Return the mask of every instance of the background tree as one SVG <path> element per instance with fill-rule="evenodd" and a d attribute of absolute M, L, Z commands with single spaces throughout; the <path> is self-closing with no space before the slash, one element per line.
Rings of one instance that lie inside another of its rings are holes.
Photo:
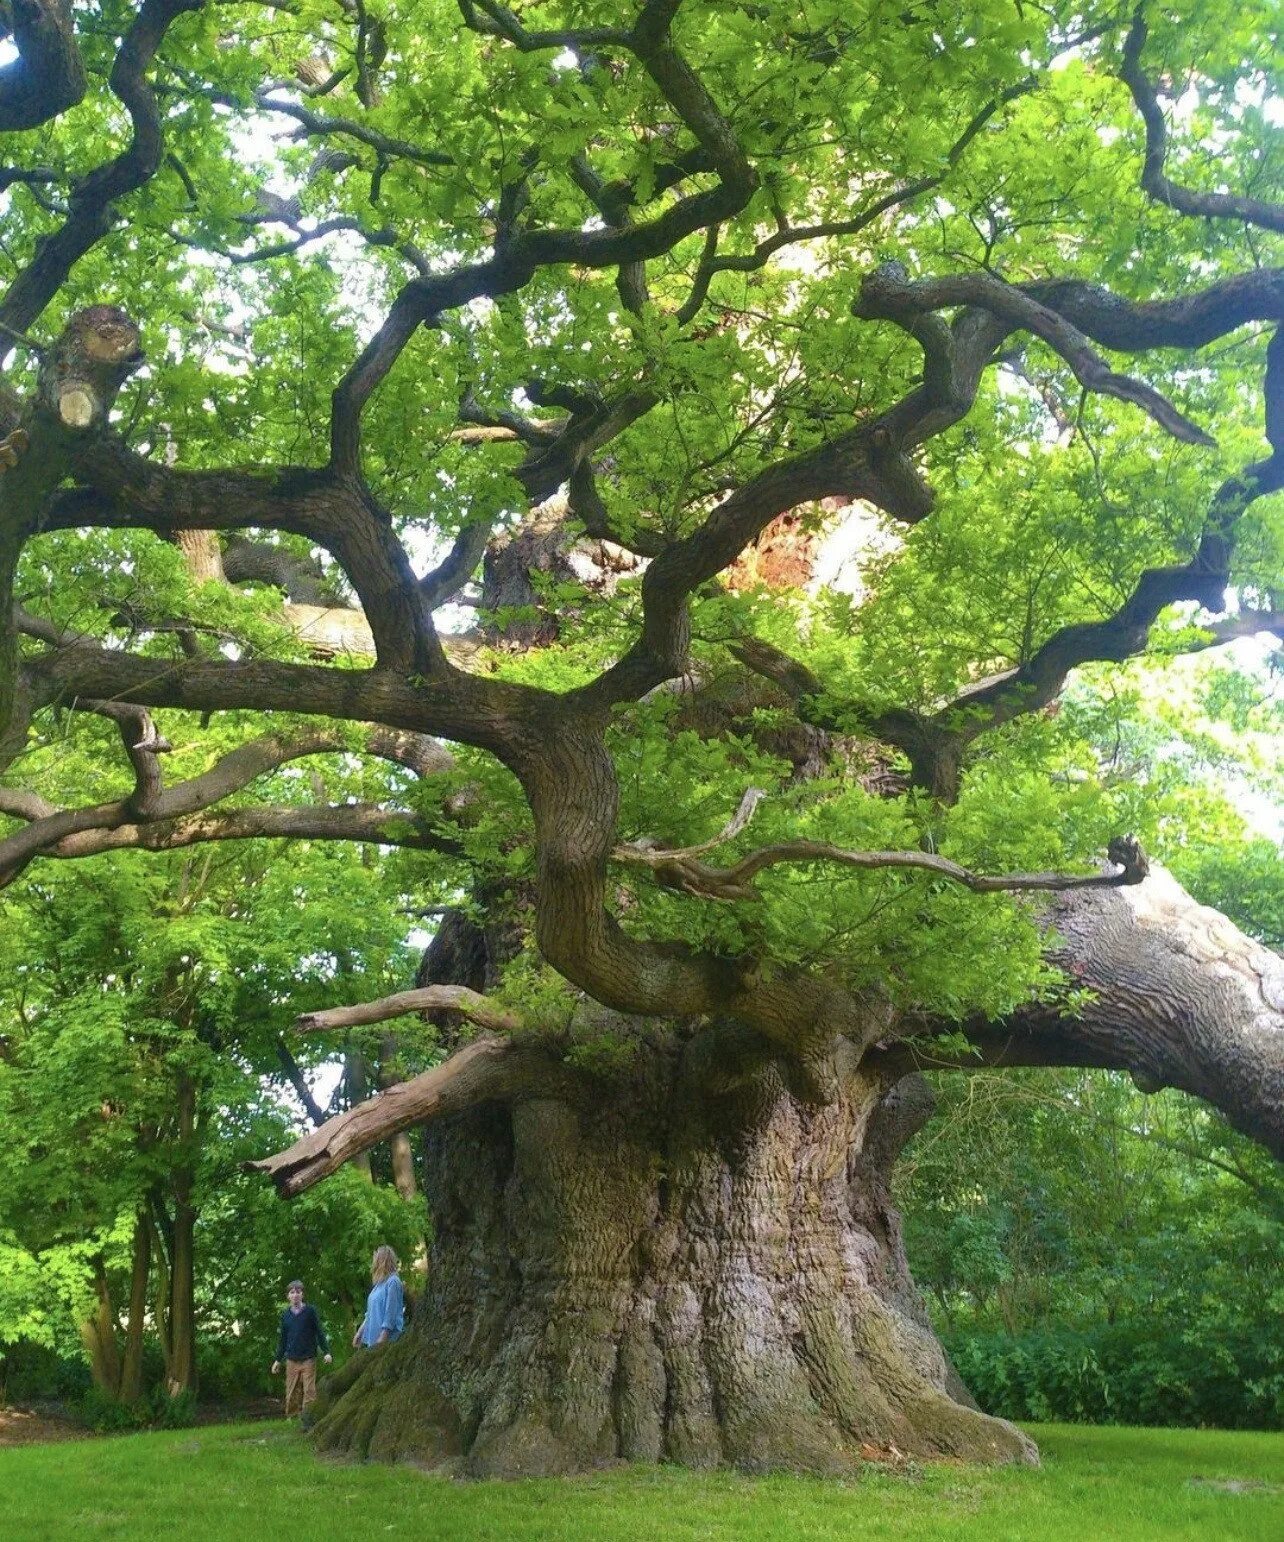
<path fill-rule="evenodd" d="M 69 871 L 45 871 L 17 902 L 0 897 L 10 939 L 0 991 L 18 1010 L 0 1067 L 0 1222 L 15 1249 L 14 1272 L 27 1277 L 26 1300 L 55 1326 L 62 1305 L 76 1320 L 95 1385 L 104 1400 L 135 1404 L 144 1395 L 144 1347 L 157 1343 L 169 1397 L 197 1390 L 198 1336 L 248 1337 L 262 1363 L 286 1279 L 304 1270 L 321 1300 L 333 1285 L 350 1318 L 376 1222 L 413 1257 L 415 1229 L 398 1202 L 382 1202 L 368 1183 L 332 1196 L 307 1216 L 264 1218 L 238 1166 L 293 1131 L 282 1091 L 301 1089 L 315 1123 L 326 1117 L 311 1097 L 306 1074 L 284 1036 L 297 1000 L 384 988 L 406 964 L 393 940 L 400 928 L 393 896 L 348 848 L 296 847 L 286 864 L 267 843 L 251 848 L 211 847 L 130 867 L 106 857 Z M 96 746 L 64 731 L 44 783 L 83 775 Z M 305 954 L 298 931 L 327 913 L 327 951 Z M 250 1210 L 258 1215 L 254 1236 L 245 1234 Z M 378 1066 L 378 1045 L 361 1047 Z"/>
<path fill-rule="evenodd" d="M 1279 1165 L 1205 1105 L 1169 1091 L 1146 1097 L 1127 1078 L 1099 1071 L 1054 1071 L 937 1078 L 938 1116 L 897 1173 L 909 1258 L 951 1354 L 984 1407 L 1009 1417 L 1075 1419 L 1094 1422 L 1277 1427 L 1284 1418 L 1284 1371 L 1276 1261 L 1284 1241 L 1284 1193 Z M 1147 844 L 1203 899 L 1216 901 L 1248 932 L 1278 950 L 1284 866 L 1277 843 L 1253 831 L 1279 802 L 1281 706 L 1277 673 L 1227 667 L 1227 654 L 1209 655 L 1178 667 L 1145 664 L 1112 673 L 1109 693 L 1075 688 L 1061 710 L 1081 716 L 1099 746 L 1101 774 L 1137 788 Z"/>
<path fill-rule="evenodd" d="M 1279 960 L 1147 864 L 1129 829 L 1139 797 L 1103 771 L 1091 732 L 1055 704 L 1078 667 L 1278 630 L 1283 275 L 1271 262 L 1282 219 L 1267 27 L 1259 12 L 1033 11 L 987 0 L 944 17 L 835 3 L 798 8 L 647 0 L 635 9 L 475 3 L 102 6 L 83 30 L 51 0 L 0 81 L 14 128 L 1 323 L 13 339 L 0 496 L 0 739 L 6 759 L 0 874 L 28 884 L 53 859 L 287 835 L 403 847 L 399 882 L 445 916 L 412 992 L 306 1015 L 316 1030 L 433 1011 L 454 1054 L 262 1164 L 293 1194 L 390 1136 L 425 1121 L 434 1260 L 424 1312 L 407 1338 L 336 1378 L 317 1431 L 325 1446 L 503 1472 L 566 1470 L 612 1456 L 846 1469 L 866 1448 L 1027 1460 L 1029 1440 L 974 1408 L 935 1341 L 907 1270 L 889 1173 L 931 1106 L 920 1066 L 1099 1065 L 1201 1096 L 1278 1153 L 1284 1146 Z M 63 802 L 31 777 L 58 705 L 105 719 L 123 738 L 90 802 Z M 800 579 L 808 537 L 839 524 L 857 570 L 841 588 L 784 594 L 752 583 L 774 553 Z M 265 797 L 306 756 L 337 753 L 393 766 L 361 796 Z M 476 636 L 455 638 L 446 604 L 481 604 Z M 32 121 L 32 74 L 61 81 Z"/>

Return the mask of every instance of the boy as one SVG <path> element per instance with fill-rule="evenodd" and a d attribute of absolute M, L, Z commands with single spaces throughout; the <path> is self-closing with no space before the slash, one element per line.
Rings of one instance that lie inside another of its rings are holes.
<path fill-rule="evenodd" d="M 283 1358 L 286 1364 L 286 1388 L 285 1411 L 287 1417 L 306 1408 L 316 1398 L 316 1357 L 318 1346 L 323 1352 L 326 1365 L 332 1363 L 327 1338 L 314 1306 L 304 1304 L 304 1288 L 301 1280 L 293 1280 L 286 1291 L 290 1306 L 282 1313 L 276 1355 L 270 1371 L 274 1375 L 278 1374 Z"/>

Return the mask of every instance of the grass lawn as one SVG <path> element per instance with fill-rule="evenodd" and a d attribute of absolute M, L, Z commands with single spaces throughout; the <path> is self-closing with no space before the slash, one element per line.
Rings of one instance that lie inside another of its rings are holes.
<path fill-rule="evenodd" d="M 1044 1454 L 1043 1470 L 987 1470 L 932 1463 L 895 1473 L 872 1467 L 858 1480 L 845 1482 L 632 1468 L 583 1479 L 470 1484 L 429 1477 L 406 1469 L 329 1464 L 316 1461 L 302 1437 L 284 1424 L 222 1426 L 0 1450 L 0 1535 L 8 1542 L 96 1538 L 152 1539 L 177 1535 L 203 1542 L 305 1542 L 390 1535 L 456 1542 L 647 1542 L 652 1537 L 684 1542 L 779 1542 L 890 1538 L 1041 1542 L 1064 1538 L 1119 1542 L 1125 1539 L 1279 1542 L 1284 1538 L 1284 1434 L 1032 1426 Z"/>

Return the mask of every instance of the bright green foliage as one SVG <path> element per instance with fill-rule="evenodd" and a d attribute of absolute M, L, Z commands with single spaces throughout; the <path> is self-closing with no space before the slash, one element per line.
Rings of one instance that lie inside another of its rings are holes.
<path fill-rule="evenodd" d="M 904 1182 L 909 1256 L 959 1370 L 987 1411 L 1018 1418 L 1054 1416 L 1092 1422 L 1278 1427 L 1284 1425 L 1284 1297 L 1277 1264 L 1284 1241 L 1284 1186 L 1273 1163 L 1214 1116 L 1171 1093 L 1144 1099 L 1123 1080 L 1096 1073 L 1043 1073 L 1016 1080 L 977 1076 L 939 1087 L 942 1121 L 917 1147 Z"/>
<path fill-rule="evenodd" d="M 1120 39 L 1096 13 L 1062 14 L 979 0 L 945 18 L 830 2 L 807 7 L 684 6 L 673 33 L 759 172 L 761 188 L 720 233 L 720 256 L 747 258 L 781 210 L 798 226 L 851 218 L 895 187 L 941 175 L 941 186 L 858 231 L 786 246 L 773 264 L 717 273 L 697 319 L 678 320 L 704 245 L 697 233 L 649 266 L 652 305 L 631 314 L 608 271 L 542 268 L 519 293 L 457 309 L 411 340 L 362 424 L 366 473 L 411 547 L 438 547 L 466 525 L 512 523 L 522 507 L 516 446 L 472 447 L 453 438 L 460 396 L 510 409 L 527 380 L 608 394 L 642 383 L 660 402 L 616 439 L 600 490 L 619 529 L 674 534 L 695 528 L 721 490 L 891 404 L 919 378 L 921 356 L 899 328 L 854 319 L 851 301 L 874 262 L 893 255 L 916 275 L 987 268 L 1013 281 L 1080 276 L 1142 299 L 1265 261 L 1270 239 L 1229 222 L 1180 219 L 1138 186 L 1139 116 L 1117 73 Z M 185 467 L 317 462 L 332 387 L 406 275 L 405 242 L 439 266 L 486 255 L 500 190 L 526 170 L 524 223 L 575 228 L 594 213 L 572 172 L 586 154 L 600 179 L 626 178 L 645 207 L 677 129 L 635 60 L 583 62 L 468 31 L 453 0 L 379 5 L 377 61 L 352 14 L 306 0 L 285 9 L 209 7 L 175 21 L 158 72 L 170 159 L 130 201 L 128 238 L 101 243 L 80 261 L 42 326 L 84 301 L 121 295 L 144 325 L 149 359 L 119 413 L 133 445 Z M 1212 369 L 1177 350 L 1146 353 L 1128 365 L 1217 432 L 1216 452 L 1177 444 L 1129 404 L 1080 393 L 1048 347 L 1032 341 L 1010 371 L 987 375 L 976 410 L 922 452 L 937 507 L 864 571 L 867 596 L 700 595 L 693 615 L 698 657 L 719 667 L 727 639 L 751 630 L 809 658 L 827 702 L 925 710 L 975 676 L 1023 662 L 1058 629 L 1118 607 L 1143 569 L 1188 552 L 1218 479 L 1260 452 L 1263 331 L 1248 328 L 1227 342 Z M 1034 935 L 1007 903 L 967 901 L 911 880 L 792 871 L 770 875 L 753 915 L 637 886 L 623 918 L 633 932 L 761 953 L 768 968 L 834 964 L 850 978 L 949 1016 L 1000 1011 L 1042 983 Z M 756 819 L 752 840 L 788 833 L 859 844 L 923 845 L 991 869 L 1090 864 L 1119 825 L 1125 799 L 1056 779 L 1091 768 L 1080 743 L 1035 724 L 991 738 L 948 817 L 905 800 L 886 808 L 837 780 L 782 794 Z M 1147 67 L 1172 82 L 1198 71 L 1198 102 L 1173 126 L 1173 172 L 1195 188 L 1238 179 L 1264 199 L 1280 178 L 1280 125 L 1267 108 L 1270 34 L 1254 11 L 1200 4 L 1151 18 Z M 190 592 L 175 548 L 144 533 L 46 535 L 28 546 L 20 588 L 63 624 L 117 634 L 130 605 L 233 635 L 246 657 L 299 658 L 266 593 Z M 641 706 L 622 715 L 616 745 L 622 833 L 672 842 L 706 837 L 728 819 L 745 785 L 780 781 L 746 739 L 710 744 L 672 735 L 664 712 Z M 636 581 L 605 607 L 571 585 L 544 597 L 565 620 L 557 646 L 491 661 L 504 676 L 561 691 L 584 682 L 625 647 L 637 622 Z M 529 831 L 517 786 L 478 756 L 460 767 L 486 794 L 463 845 L 472 873 L 518 881 L 529 872 Z M 309 108 L 420 150 L 380 159 L 362 138 L 335 135 L 350 164 L 316 165 L 318 141 L 253 97 L 298 103 L 291 79 L 305 59 L 333 78 Z M 86 169 L 123 133 L 119 110 L 95 96 L 40 131 L 41 163 Z M 1280 573 L 1279 496 L 1258 501 L 1236 549 L 1236 580 L 1246 598 L 1266 594 Z M 19 268 L 57 218 L 23 185 L 12 189 L 6 261 Z M 249 223 L 293 196 L 305 234 L 327 219 L 353 226 L 262 262 L 231 261 L 279 245 L 283 224 Z M 205 757 L 250 729 L 228 716 L 212 731 L 175 717 L 166 730 Z M 434 858 L 407 861 L 430 901 L 461 886 Z M 575 6 L 574 25 L 619 24 L 616 6 Z M 522 8 L 529 27 L 564 22 L 557 5 Z M 995 110 L 955 154 L 962 129 L 988 105 Z M 160 632 L 135 645 L 163 656 L 174 644 Z M 101 52 L 125 10 L 106 5 Z M 645 780 L 668 817 L 630 792 Z"/>
<path fill-rule="evenodd" d="M 1284 1247 L 1284 1185 L 1277 1163 L 1208 1110 L 1173 1092 L 1144 1098 L 1126 1078 L 1105 1072 L 1048 1072 L 937 1077 L 940 1117 L 914 1147 L 901 1178 L 911 1264 L 963 1376 L 987 1410 L 1009 1417 L 1128 1423 L 1197 1423 L 1277 1428 L 1284 1420 L 1284 1302 L 1277 1263 Z M 1275 841 L 1251 832 L 1240 806 L 1258 818 L 1280 795 L 1280 761 L 1268 753 L 1279 724 L 1279 704 L 1270 680 L 1206 665 L 1168 677 L 1168 694 L 1142 702 L 1076 692 L 1056 722 L 1096 738 L 1107 796 L 1114 784 L 1136 798 L 1137 828 L 1198 899 L 1230 914 L 1246 931 L 1279 946 L 1284 864 Z M 1155 677 L 1138 672 L 1132 684 L 1145 690 Z"/>
<path fill-rule="evenodd" d="M 361 469 L 418 572 L 466 529 L 513 532 L 529 511 L 520 444 L 466 442 L 460 402 L 540 417 L 539 392 L 651 402 L 596 455 L 597 489 L 614 533 L 645 548 L 699 531 L 728 492 L 886 411 L 921 384 L 924 353 L 905 328 L 853 315 L 864 279 L 892 258 L 914 279 L 983 272 L 1016 284 L 1079 279 L 1144 302 L 1280 263 L 1278 235 L 1239 220 L 1187 218 L 1140 187 L 1145 132 L 1119 67 L 1129 17 L 1110 5 L 689 2 L 677 8 L 672 35 L 756 171 L 757 188 L 717 232 L 718 268 L 700 305 L 684 310 L 713 246 L 697 230 L 646 263 L 647 303 L 631 307 L 612 268 L 540 265 L 519 290 L 458 305 L 417 327 L 361 419 Z M 981 871 L 1094 870 L 1110 837 L 1133 830 L 1192 890 L 1277 947 L 1284 935 L 1278 818 L 1281 716 L 1259 645 L 1212 667 L 1177 659 L 1212 638 L 1190 606 L 1161 616 L 1143 663 L 1080 670 L 1060 704 L 980 734 L 963 759 L 956 800 L 907 785 L 908 761 L 868 729 L 879 713 L 929 714 L 975 681 L 1028 664 L 1051 638 L 1118 612 L 1144 572 L 1189 561 L 1218 486 L 1264 454 L 1266 323 L 1255 319 L 1202 348 L 1157 348 L 1114 360 L 1212 432 L 1216 446 L 1180 444 L 1131 403 L 1083 390 L 1051 347 L 1024 335 L 985 376 L 964 420 L 907 450 L 936 499 L 929 518 L 801 505 L 799 538 L 859 528 L 842 580 L 803 591 L 710 581 L 691 594 L 691 692 L 654 692 L 617 708 L 606 738 L 620 788 L 616 840 L 682 848 L 715 837 L 750 786 L 767 792 L 749 828 L 715 849 L 720 864 L 776 841 L 806 839 L 856 849 L 938 852 Z M 100 1259 L 119 1295 L 138 1204 L 187 1163 L 202 1220 L 201 1312 L 224 1337 L 261 1337 L 280 1278 L 318 1259 L 318 1288 L 343 1315 L 359 1308 L 359 1258 L 375 1236 L 412 1242 L 405 1207 L 351 1174 L 284 1213 L 236 1169 L 298 1131 L 283 1107 L 277 1045 L 297 1013 L 405 989 L 415 973 L 415 912 L 454 905 L 494 924 L 528 922 L 536 864 L 534 823 L 514 770 L 474 742 L 454 747 L 454 769 L 421 780 L 361 757 L 365 728 L 352 723 L 340 751 L 276 770 L 222 806 L 385 803 L 389 846 L 429 827 L 451 850 L 387 850 L 308 841 L 36 863 L 0 901 L 0 1338 L 61 1345 Z M 177 16 L 148 75 L 164 121 L 165 155 L 30 329 L 45 344 L 82 305 L 119 302 L 141 324 L 147 361 L 119 398 L 113 427 L 133 451 L 179 471 L 317 469 L 328 459 L 331 395 L 408 280 L 491 258 L 519 183 L 521 230 L 591 231 L 603 222 L 587 186 L 629 184 L 635 224 L 715 187 L 707 167 L 669 187 L 673 157 L 695 141 L 630 51 L 525 49 L 467 25 L 457 0 L 209 4 Z M 614 862 L 606 902 L 627 935 L 751 961 L 758 978 L 822 976 L 951 1026 L 1040 997 L 1075 1006 L 1026 908 L 928 877 L 803 863 L 769 868 L 744 904 L 700 898 Z M 1105 1258 L 1085 1258 L 1090 1188 L 1072 1197 L 1063 1104 L 1098 1097 L 1127 1131 L 1153 1116 L 1111 1083 L 1057 1080 L 920 1160 L 912 1195 L 926 1209 L 915 1259 L 947 1312 L 985 1314 L 1016 1291 L 1013 1258 L 1028 1239 L 1042 1284 L 1068 1270 L 1082 1322 L 1119 1294 Z M 193 584 L 177 546 L 146 529 L 39 530 L 21 552 L 15 595 L 43 620 L 156 662 L 314 663 L 271 586 Z M 1180 0 L 1148 17 L 1145 69 L 1167 94 L 1170 175 L 1189 188 L 1279 199 L 1284 169 L 1274 14 L 1261 3 Z M 588 684 L 636 641 L 643 583 L 636 569 L 612 584 L 541 573 L 530 604 L 494 610 L 467 667 L 479 677 L 566 694 Z M 0 191 L 0 282 L 23 272 L 66 217 L 62 190 L 132 142 L 133 124 L 104 79 L 138 8 L 116 0 L 74 6 L 92 87 L 83 102 L 22 139 L 22 159 L 52 176 Z M 114 723 L 49 702 L 3 781 L 66 807 L 128 796 L 132 780 Z M 1155 1184 L 1129 1312 L 1159 1299 L 1204 1321 L 1212 1306 L 1156 1287 L 1173 1220 L 1251 1243 L 1250 1205 L 1170 1164 Z M 248 739 L 301 726 L 289 712 L 157 710 L 168 784 L 202 773 Z M 1277 611 L 1284 577 L 1284 494 L 1260 497 L 1239 523 L 1229 569 L 1234 600 Z M 835 734 L 815 775 L 794 774 L 798 712 L 734 662 L 746 636 L 804 660 L 816 681 L 803 707 Z M 537 1029 L 562 1030 L 577 996 L 525 939 L 494 988 Z M 525 27 L 619 27 L 639 4 L 516 4 Z M 252 535 L 323 564 L 333 599 L 357 599 L 337 560 L 291 528 Z M 439 1055 L 436 1031 L 415 1023 L 381 1068 L 417 1070 Z M 1059 1174 L 1062 1211 L 1034 1214 L 1026 1159 Z M 540 613 L 557 617 L 553 641 L 515 652 L 501 634 Z M 198 1087 L 198 1149 L 174 1128 L 176 1088 Z M 383 1033 L 345 1040 L 348 1063 L 382 1060 Z M 997 1187 L 999 1130 L 1025 1188 Z M 29 393 L 35 361 L 18 348 L 5 382 Z M 571 1043 L 578 1064 L 610 1063 L 614 1044 Z M 340 1052 L 288 1041 L 308 1074 Z M 803 233 L 760 263 L 757 250 L 786 224 Z M 715 733 L 696 717 L 692 695 L 723 712 Z M 349 126 L 308 133 L 299 107 Z M 1131 1155 L 1096 1178 L 1132 1183 Z M 1027 1302 L 1008 1327 L 1044 1321 Z"/>
<path fill-rule="evenodd" d="M 404 925 L 355 848 L 319 845 L 286 849 L 211 848 L 197 858 L 129 856 L 50 870 L 0 900 L 15 946 L 0 963 L 3 997 L 20 1013 L 0 1068 L 0 1345 L 28 1341 L 73 1354 L 74 1326 L 92 1310 L 95 1265 L 102 1264 L 118 1304 L 127 1298 L 134 1215 L 141 1209 L 167 1213 L 174 1173 L 191 1169 L 195 1185 L 198 1319 L 211 1342 L 211 1387 L 240 1392 L 262 1382 L 275 1342 L 275 1322 L 289 1277 L 304 1274 L 343 1347 L 363 1306 L 370 1254 L 384 1240 L 412 1259 L 423 1227 L 421 1208 L 355 1174 L 290 1209 L 239 1165 L 289 1140 L 295 1125 L 275 1048 L 284 1037 L 307 1066 L 334 1054 L 324 1043 L 310 1055 L 288 1030 L 299 1008 L 378 994 L 402 977 Z M 195 1131 L 186 1138 L 174 1121 L 182 1081 L 197 1088 Z M 325 952 L 302 932 L 320 913 L 328 917 Z"/>

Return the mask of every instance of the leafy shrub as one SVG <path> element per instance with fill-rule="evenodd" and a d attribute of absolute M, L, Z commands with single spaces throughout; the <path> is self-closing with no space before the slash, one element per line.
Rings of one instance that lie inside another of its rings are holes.
<path fill-rule="evenodd" d="M 75 1414 L 88 1427 L 98 1433 L 121 1433 L 149 1428 L 166 1429 L 191 1427 L 196 1420 L 196 1397 L 190 1391 L 171 1396 L 162 1385 L 157 1385 L 138 1402 L 129 1404 L 122 1403 L 108 1396 L 95 1386 L 89 1386 L 75 1406 Z"/>
<path fill-rule="evenodd" d="M 252 1336 L 227 1334 L 219 1337 L 199 1337 L 197 1341 L 197 1369 L 202 1400 L 221 1402 L 232 1402 L 251 1397 L 270 1395 L 279 1389 L 281 1377 L 273 1380 L 269 1372 L 275 1345 L 275 1333 Z"/>
<path fill-rule="evenodd" d="M 124 1404 L 110 1397 L 96 1386 L 91 1385 L 74 1406 L 75 1416 L 89 1428 L 99 1433 L 117 1433 L 143 1428 L 149 1423 L 146 1403 Z"/>
<path fill-rule="evenodd" d="M 149 1427 L 170 1429 L 191 1427 L 196 1421 L 196 1394 L 187 1390 L 172 1397 L 162 1386 L 156 1386 L 145 1400 Z"/>
<path fill-rule="evenodd" d="M 1053 1330 L 1021 1334 L 969 1332 L 946 1337 L 946 1346 L 962 1378 L 985 1411 L 1010 1419 L 1132 1425 L 1284 1429 L 1284 1344 L 1267 1332 L 1157 1332 L 1152 1323 L 1124 1322 L 1081 1331 Z"/>
<path fill-rule="evenodd" d="M 37 1401 L 79 1401 L 91 1383 L 89 1370 L 82 1358 L 71 1358 L 43 1345 L 29 1342 L 8 1344 L 0 1355 L 0 1402 L 25 1403 Z"/>

